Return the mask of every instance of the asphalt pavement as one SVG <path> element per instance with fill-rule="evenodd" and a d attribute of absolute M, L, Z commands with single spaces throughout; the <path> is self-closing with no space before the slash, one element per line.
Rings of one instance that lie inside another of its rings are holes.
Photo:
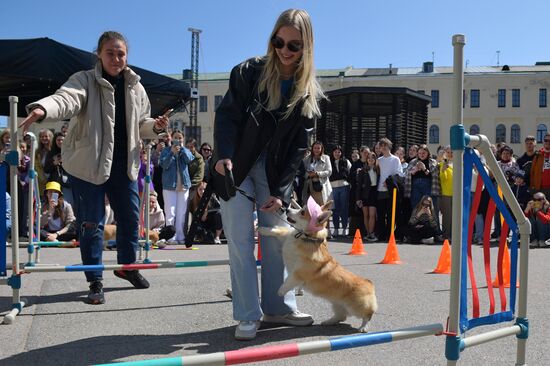
<path fill-rule="evenodd" d="M 11 325 L 0 325 L 0 365 L 85 365 L 212 353 L 244 348 L 296 343 L 353 335 L 361 322 L 356 317 L 336 326 L 323 326 L 319 323 L 331 315 L 330 304 L 307 293 L 297 298 L 300 311 L 313 315 L 315 322 L 313 326 L 298 328 L 263 325 L 254 341 L 236 341 L 233 336 L 236 323 L 232 317 L 231 300 L 223 295 L 230 286 L 229 266 L 215 266 L 141 271 L 152 285 L 148 290 L 136 290 L 127 282 L 115 277 L 111 271 L 104 274 L 106 304 L 94 306 L 83 303 L 88 289 L 83 273 L 73 272 L 37 273 L 23 275 L 21 294 L 29 303 Z M 365 256 L 350 256 L 351 240 L 329 242 L 329 249 L 337 261 L 356 274 L 371 279 L 375 284 L 379 307 L 370 324 L 370 331 L 376 332 L 436 323 L 445 324 L 449 309 L 449 275 L 429 274 L 435 267 L 441 250 L 440 245 L 398 245 L 402 265 L 378 265 L 386 250 L 386 243 L 365 243 Z M 429 336 L 423 338 L 263 362 L 265 365 L 445 365 L 445 336 Z M 550 329 L 550 309 L 549 276 L 550 249 L 535 249 L 530 252 L 530 268 L 528 314 L 530 328 L 526 361 L 531 365 L 550 365 L 550 352 L 546 329 Z M 469 365 L 511 365 L 515 363 L 517 339 L 509 337 L 464 350 L 458 364 Z M 227 245 L 199 245 L 196 250 L 153 250 L 152 258 L 185 261 L 228 259 Z M 80 263 L 79 249 L 69 248 L 42 248 L 41 262 L 65 265 Z M 485 279 L 481 247 L 474 247 L 473 252 L 478 285 L 483 286 Z M 0 318 L 11 308 L 11 288 L 0 285 Z M 487 315 L 489 306 L 486 288 L 480 288 L 481 315 Z M 498 325 L 481 327 L 468 332 L 467 336 L 505 326 Z M 105 264 L 116 262 L 116 252 L 106 251 L 104 255 Z M 497 248 L 491 248 L 494 277 Z M 22 261 L 26 259 L 25 250 L 21 250 Z M 501 305 L 496 290 L 497 308 Z"/>

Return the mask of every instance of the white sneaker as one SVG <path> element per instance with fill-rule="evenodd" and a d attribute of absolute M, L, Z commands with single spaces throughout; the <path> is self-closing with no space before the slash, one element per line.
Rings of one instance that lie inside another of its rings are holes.
<path fill-rule="evenodd" d="M 285 315 L 270 315 L 264 314 L 263 321 L 269 323 L 275 323 L 288 325 L 295 326 L 308 326 L 313 324 L 314 320 L 310 315 L 302 313 L 296 310 L 296 311 L 289 313 Z"/>
<path fill-rule="evenodd" d="M 221 244 L 221 242 L 220 238 L 214 238 L 214 243 L 217 244 Z"/>
<path fill-rule="evenodd" d="M 255 338 L 258 330 L 260 326 L 260 321 L 240 321 L 235 330 L 235 336 L 234 334 L 235 339 L 240 340 L 251 340 Z"/>
<path fill-rule="evenodd" d="M 550 239 L 547 239 L 544 243 L 544 247 L 550 247 Z"/>
<path fill-rule="evenodd" d="M 161 239 L 159 240 L 154 244 L 160 249 L 162 249 L 166 247 L 167 243 L 165 239 Z"/>

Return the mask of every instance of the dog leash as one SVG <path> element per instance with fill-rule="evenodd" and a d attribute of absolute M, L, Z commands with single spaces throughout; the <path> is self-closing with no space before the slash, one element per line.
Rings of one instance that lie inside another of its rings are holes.
<path fill-rule="evenodd" d="M 237 191 L 250 201 L 256 205 L 257 205 L 256 199 L 250 195 L 245 191 L 239 187 L 235 186 L 232 170 L 229 170 L 226 165 L 224 165 L 225 175 L 225 186 L 229 196 L 234 197 Z M 279 219 L 284 222 L 297 231 L 297 233 L 293 236 L 297 239 L 302 237 L 302 240 L 310 241 L 316 243 L 320 243 L 324 241 L 324 239 L 320 239 L 309 235 L 302 230 L 299 229 L 287 220 L 281 216 L 286 214 L 287 208 L 282 205 L 277 211 L 272 213 Z"/>

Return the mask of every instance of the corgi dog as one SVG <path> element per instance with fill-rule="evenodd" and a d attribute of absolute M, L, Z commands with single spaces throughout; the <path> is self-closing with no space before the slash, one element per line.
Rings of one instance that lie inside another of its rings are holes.
<path fill-rule="evenodd" d="M 326 325 L 335 325 L 345 320 L 348 315 L 359 317 L 363 321 L 358 330 L 363 333 L 368 332 L 368 324 L 372 316 L 377 310 L 377 302 L 374 285 L 371 281 L 360 277 L 342 267 L 329 253 L 327 246 L 328 231 L 326 225 L 332 213 L 330 209 L 332 200 L 320 207 L 311 196 L 307 203 L 307 207 L 297 209 L 288 208 L 286 212 L 288 222 L 294 227 L 287 227 L 259 228 L 260 235 L 280 237 L 284 241 L 283 248 L 283 258 L 289 275 L 278 291 L 279 296 L 283 296 L 289 291 L 297 287 L 301 287 L 315 295 L 323 298 L 332 303 L 333 316 L 321 324 Z"/>
<path fill-rule="evenodd" d="M 117 229 L 116 225 L 111 225 L 109 224 L 104 226 L 104 247 L 105 249 L 107 247 L 107 243 L 110 241 L 116 240 L 116 229 Z M 158 232 L 154 230 L 150 230 L 149 233 L 149 239 L 153 245 L 154 244 L 159 240 L 159 234 Z"/>

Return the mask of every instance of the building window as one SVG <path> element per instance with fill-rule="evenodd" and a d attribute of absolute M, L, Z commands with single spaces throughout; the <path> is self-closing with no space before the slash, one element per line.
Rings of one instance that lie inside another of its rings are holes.
<path fill-rule="evenodd" d="M 506 107 L 506 89 L 499 89 L 498 92 L 498 106 L 499 108 L 503 108 Z"/>
<path fill-rule="evenodd" d="M 512 107 L 520 107 L 520 89 L 512 89 Z"/>
<path fill-rule="evenodd" d="M 431 93 L 431 99 L 432 97 L 431 106 L 433 108 L 438 108 L 439 106 L 439 90 L 432 90 Z"/>
<path fill-rule="evenodd" d="M 545 135 L 547 134 L 547 128 L 545 124 L 539 124 L 537 128 L 537 133 L 536 135 L 537 143 L 542 143 Z"/>
<path fill-rule="evenodd" d="M 471 89 L 470 92 L 470 108 L 479 108 L 480 106 L 480 90 L 478 89 Z"/>
<path fill-rule="evenodd" d="M 517 124 L 515 124 L 511 126 L 511 132 L 510 143 L 520 143 L 521 141 L 521 130 L 519 125 Z"/>
<path fill-rule="evenodd" d="M 541 89 L 539 89 L 539 107 L 542 108 L 546 108 L 547 106 L 547 89 L 545 88 Z"/>
<path fill-rule="evenodd" d="M 201 130 L 201 126 L 185 126 L 184 129 L 184 133 L 186 138 L 194 138 L 197 140 L 199 145 L 202 140 Z"/>
<path fill-rule="evenodd" d="M 480 133 L 480 128 L 477 124 L 473 124 L 470 128 L 470 130 L 469 134 L 472 135 L 476 135 Z"/>
<path fill-rule="evenodd" d="M 500 124 L 496 126 L 496 143 L 502 142 L 506 142 L 506 127 L 503 125 L 505 124 Z"/>
<path fill-rule="evenodd" d="M 222 101 L 223 100 L 223 96 L 221 95 L 215 95 L 215 99 L 214 110 L 216 110 Z"/>
<path fill-rule="evenodd" d="M 208 102 L 208 100 L 207 96 L 200 96 L 199 99 L 199 112 L 207 112 L 208 108 L 207 109 Z"/>
<path fill-rule="evenodd" d="M 436 125 L 432 125 L 429 129 L 429 143 L 432 144 L 439 144 L 439 127 Z"/>

